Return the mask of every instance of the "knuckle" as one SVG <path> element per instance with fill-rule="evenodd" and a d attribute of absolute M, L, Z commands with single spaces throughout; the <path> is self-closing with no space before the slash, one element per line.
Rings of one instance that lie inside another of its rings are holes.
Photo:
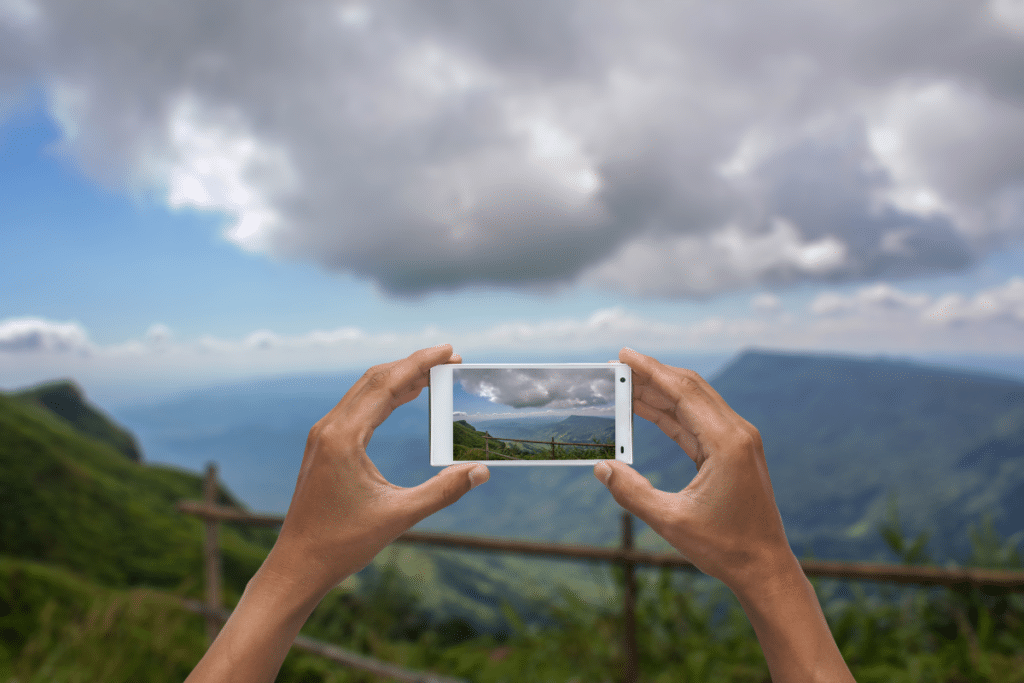
<path fill-rule="evenodd" d="M 703 390 L 701 379 L 699 375 L 691 370 L 685 369 L 678 369 L 675 379 L 675 383 L 678 389 L 679 394 L 684 395 L 690 395 Z"/>
<path fill-rule="evenodd" d="M 368 369 L 364 375 L 367 381 L 367 386 L 372 389 L 377 389 L 384 385 L 387 379 L 389 367 L 385 365 L 377 365 Z"/>
<path fill-rule="evenodd" d="M 752 425 L 744 420 L 733 432 L 731 439 L 738 452 L 747 453 L 755 453 L 760 451 L 763 447 L 760 432 Z"/>
<path fill-rule="evenodd" d="M 747 445 L 756 449 L 762 447 L 762 439 L 759 430 L 744 419 L 742 431 L 746 438 Z"/>

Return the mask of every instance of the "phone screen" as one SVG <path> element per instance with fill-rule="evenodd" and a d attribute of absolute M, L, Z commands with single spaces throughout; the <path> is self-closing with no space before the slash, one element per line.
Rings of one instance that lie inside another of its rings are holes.
<path fill-rule="evenodd" d="M 442 465 L 464 462 L 484 462 L 501 465 L 562 464 L 594 464 L 600 460 L 619 459 L 631 462 L 632 402 L 629 366 L 614 364 L 485 365 L 451 365 L 435 367 L 431 374 L 431 464 Z"/>

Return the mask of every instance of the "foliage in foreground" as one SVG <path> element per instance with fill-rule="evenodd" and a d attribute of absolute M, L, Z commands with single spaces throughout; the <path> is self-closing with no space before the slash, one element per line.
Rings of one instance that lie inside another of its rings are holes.
<path fill-rule="evenodd" d="M 375 574 L 359 593 L 334 591 L 313 614 L 303 633 L 413 669 L 434 671 L 480 683 L 530 681 L 595 682 L 619 680 L 622 662 L 620 605 L 589 605 L 566 591 L 551 609 L 552 627 L 527 626 L 507 604 L 503 609 L 515 630 L 500 637 L 478 634 L 464 621 L 431 622 L 410 583 L 394 568 Z M 12 632 L 32 634 L 15 649 L 0 650 L 0 681 L 181 681 L 204 651 L 202 620 L 182 610 L 171 596 L 153 590 L 101 588 L 65 571 L 21 560 L 1 560 L 0 586 L 18 586 L 18 593 L 4 592 L 0 605 L 0 629 L 7 644 Z M 839 646 L 859 683 L 915 681 L 1024 683 L 1024 596 L 913 588 L 903 589 L 815 582 Z M 765 681 L 769 672 L 755 637 L 737 602 L 722 585 L 700 576 L 678 576 L 666 570 L 640 573 L 637 612 L 641 680 L 653 683 L 672 681 Z M 277 680 L 283 683 L 368 683 L 378 679 L 294 650 L 288 657 Z M 973 531 L 974 552 L 969 564 L 1005 568 L 1022 567 L 1014 540 L 999 539 L 989 520 Z M 903 561 L 923 559 L 909 552 L 917 545 L 900 537 Z"/>

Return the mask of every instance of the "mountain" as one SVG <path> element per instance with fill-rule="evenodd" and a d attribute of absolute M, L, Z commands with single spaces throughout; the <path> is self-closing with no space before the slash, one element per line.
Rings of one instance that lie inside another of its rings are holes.
<path fill-rule="evenodd" d="M 935 552 L 952 556 L 967 545 L 967 526 L 992 512 L 1002 533 L 1021 528 L 1019 443 L 1024 425 L 1024 381 L 888 359 L 750 351 L 738 356 L 710 380 L 732 407 L 761 430 L 776 494 L 790 537 L 798 551 L 825 557 L 869 558 L 886 550 L 875 532 L 895 495 L 908 528 L 935 530 Z M 124 410 L 117 416 L 138 434 L 151 457 L 198 469 L 208 460 L 216 460 L 233 490 L 260 510 L 286 511 L 309 427 L 335 404 L 359 375 L 351 374 L 264 381 L 191 394 L 176 401 Z M 586 467 L 494 468 L 485 502 L 472 494 L 421 523 L 422 528 L 578 542 L 613 543 L 618 533 L 618 507 Z M 429 466 L 426 391 L 419 399 L 399 408 L 375 433 L 368 451 L 382 472 L 397 484 L 411 487 L 437 472 Z M 691 460 L 650 422 L 634 420 L 634 466 L 663 489 L 681 490 L 696 472 Z M 538 433 L 538 423 L 523 420 L 502 425 L 516 439 Z M 642 534 L 639 541 L 658 547 L 659 540 Z M 473 426 L 487 431 L 492 425 L 482 422 Z"/>
<path fill-rule="evenodd" d="M 578 416 L 574 415 L 557 421 L 552 421 L 548 418 L 544 419 L 500 420 L 479 421 L 479 431 L 463 420 L 454 423 L 455 446 L 462 444 L 474 448 L 482 448 L 484 434 L 511 439 L 524 439 L 540 441 L 552 441 L 563 443 L 592 443 L 593 438 L 602 443 L 614 443 L 615 435 L 615 419 L 590 416 Z M 551 453 L 551 447 L 541 443 L 522 443 L 508 441 L 505 453 L 516 455 L 515 448 L 528 453 Z M 472 429 L 475 433 L 471 443 L 466 428 Z M 611 451 L 605 450 L 606 456 Z M 594 457 L 599 457 L 595 451 Z"/>
<path fill-rule="evenodd" d="M 198 519 L 184 517 L 173 508 L 179 499 L 201 497 L 201 476 L 162 465 L 143 464 L 129 460 L 117 446 L 124 442 L 114 432 L 114 444 L 75 427 L 73 423 L 18 395 L 0 394 L 0 549 L 0 555 L 55 564 L 108 587 L 146 585 L 169 589 L 185 589 L 198 596 L 198 580 L 201 575 L 201 525 Z M 259 565 L 272 539 L 267 531 L 226 525 L 223 535 L 226 594 L 238 596 L 249 576 Z M 223 504 L 242 505 L 223 488 L 218 497 Z"/>
<path fill-rule="evenodd" d="M 894 559 L 877 532 L 895 498 L 907 533 L 932 532 L 931 553 L 939 560 L 965 558 L 970 526 L 990 513 L 1004 536 L 1024 527 L 1024 381 L 887 359 L 751 351 L 739 355 L 710 381 L 736 411 L 760 429 L 776 496 L 790 540 L 798 554 L 837 559 Z M 338 402 L 358 374 L 245 383 L 114 413 L 138 435 L 150 458 L 198 470 L 209 460 L 215 460 L 233 490 L 256 509 L 284 513 L 290 499 L 309 428 Z M 621 510 L 587 466 L 493 468 L 489 482 L 419 524 L 418 529 L 602 545 L 618 543 Z M 431 577 L 422 584 L 432 605 L 488 620 L 483 605 L 494 596 L 519 594 L 547 600 L 559 585 L 570 586 L 585 599 L 614 599 L 605 566 L 467 551 L 457 552 L 395 545 L 382 554 L 381 562 L 396 561 L 409 576 Z M 367 452 L 382 474 L 398 486 L 416 486 L 439 471 L 429 465 L 428 408 L 425 394 L 400 408 L 374 432 Z M 634 467 L 661 489 L 679 491 L 696 474 L 692 461 L 652 423 L 634 419 Z M 637 522 L 637 546 L 666 551 L 668 544 Z M 509 436 L 526 439 L 539 425 L 525 420 L 502 427 L 522 430 Z"/>
<path fill-rule="evenodd" d="M 487 443 L 487 433 L 476 429 L 465 420 L 460 420 L 453 423 L 453 460 L 460 460 L 483 459 L 485 454 L 485 448 L 493 454 L 516 455 L 510 448 L 505 446 L 502 442 L 493 440 Z"/>
<path fill-rule="evenodd" d="M 876 551 L 876 529 L 894 495 L 908 528 L 934 530 L 933 552 L 946 556 L 960 556 L 967 548 L 967 526 L 986 512 L 994 515 L 997 529 L 1006 536 L 1024 527 L 1024 383 L 1010 379 L 925 366 L 904 361 L 758 352 L 746 352 L 725 368 L 712 383 L 728 403 L 761 431 L 773 484 L 791 542 L 824 557 L 847 557 Z"/>
<path fill-rule="evenodd" d="M 539 439 L 553 438 L 557 441 L 580 443 L 589 443 L 596 438 L 600 443 L 614 442 L 615 434 L 615 420 L 611 418 L 572 415 L 535 433 Z"/>
<path fill-rule="evenodd" d="M 141 462 L 142 455 L 132 434 L 115 423 L 107 416 L 86 401 L 80 388 L 71 381 L 64 380 L 41 385 L 12 394 L 11 398 L 44 408 L 67 422 L 80 432 L 105 442 L 123 454 L 132 462 Z"/>
<path fill-rule="evenodd" d="M 145 586 L 173 591 L 195 598 L 202 597 L 202 530 L 200 521 L 175 510 L 177 501 L 202 497 L 202 476 L 176 467 L 130 461 L 118 448 L 126 431 L 119 426 L 100 437 L 83 430 L 30 398 L 41 391 L 32 390 L 15 394 L 0 393 L 0 565 L 0 582 L 16 581 L 18 590 L 0 592 L 0 630 L 6 634 L 0 653 L 0 673 L 4 664 L 4 647 L 15 648 L 39 628 L 40 611 L 56 575 L 75 575 L 79 598 L 88 602 L 90 592 Z M 423 575 L 441 573 L 428 587 L 424 610 L 441 620 L 448 614 L 461 615 L 480 628 L 507 629 L 507 621 L 495 613 L 493 596 L 502 595 L 527 621 L 536 621 L 540 613 L 528 591 L 517 590 L 511 577 L 496 576 L 487 557 L 482 565 L 471 556 L 464 563 L 459 553 L 441 553 L 422 547 L 392 547 L 349 583 L 350 590 L 372 585 L 389 563 L 400 563 L 404 570 L 421 567 Z M 220 539 L 225 602 L 234 604 L 273 544 L 277 532 L 236 523 L 221 524 Z M 401 440 L 401 416 L 391 426 L 392 439 L 384 441 L 404 454 L 415 445 Z M 258 436 L 241 444 L 273 453 L 276 442 Z M 248 509 L 239 499 L 221 486 L 217 503 Z M 77 391 L 84 415 L 100 413 Z M 253 431 L 234 426 L 225 431 L 229 437 Z M 223 408 L 206 415 L 212 421 L 224 420 Z M 274 435 L 274 420 L 267 419 L 266 433 Z M 386 451 L 375 451 L 375 458 L 387 460 Z"/>

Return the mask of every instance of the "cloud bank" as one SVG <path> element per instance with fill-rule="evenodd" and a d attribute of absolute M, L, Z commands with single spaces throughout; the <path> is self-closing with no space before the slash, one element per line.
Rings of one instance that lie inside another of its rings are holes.
<path fill-rule="evenodd" d="M 607 369 L 558 370 L 554 369 L 500 369 L 454 368 L 453 381 L 460 383 L 465 393 L 488 399 L 491 403 L 504 405 L 514 408 L 547 408 L 552 410 L 577 409 L 614 404 L 615 390 L 613 373 Z"/>
<path fill-rule="evenodd" d="M 962 354 L 968 348 L 972 353 L 1019 356 L 1024 344 L 1024 278 L 1014 277 L 999 285 L 975 293 L 953 292 L 934 294 L 910 291 L 883 282 L 840 291 L 824 291 L 808 302 L 797 305 L 769 292 L 751 297 L 749 313 L 685 318 L 661 318 L 620 307 L 601 309 L 584 316 L 498 323 L 482 329 L 476 326 L 371 332 L 354 326 L 289 335 L 259 329 L 239 339 L 214 338 L 179 339 L 171 329 L 157 323 L 137 339 L 106 345 L 94 343 L 81 323 L 33 318 L 0 319 L 0 377 L 7 389 L 66 375 L 121 396 L 134 387 L 140 395 L 151 394 L 155 387 L 182 387 L 252 376 L 360 369 L 405 356 L 416 349 L 450 342 L 467 362 L 504 362 L 528 349 L 533 353 L 548 354 L 551 361 L 609 360 L 624 345 L 655 355 L 704 352 L 727 353 L 751 347 L 855 353 Z M 526 405 L 535 400 L 597 402 L 599 396 L 612 396 L 600 386 L 576 393 L 528 376 L 512 382 L 488 382 L 495 397 Z M 512 391 L 517 386 L 537 390 L 526 399 Z"/>
<path fill-rule="evenodd" d="M 260 3 L 233 0 L 128 4 L 111 0 L 4 0 L 0 8 L 0 101 L 39 87 L 64 134 L 61 149 L 95 179 L 135 192 L 159 192 L 170 206 L 222 211 L 231 218 L 225 236 L 242 248 L 357 275 L 393 294 L 407 296 L 473 286 L 545 289 L 581 283 L 645 296 L 702 297 L 737 288 L 811 281 L 838 283 L 963 269 L 1024 231 L 1024 100 L 1024 17 L 1019 0 L 823 3 L 813 0 L 708 3 L 536 0 L 515 3 L 420 0 Z"/>

